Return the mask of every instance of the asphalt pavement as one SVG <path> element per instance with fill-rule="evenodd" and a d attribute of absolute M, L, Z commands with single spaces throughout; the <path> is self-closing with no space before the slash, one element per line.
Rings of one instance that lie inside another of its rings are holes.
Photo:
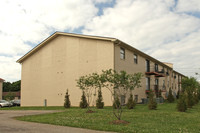
<path fill-rule="evenodd" d="M 49 124 L 44 124 L 29 122 L 21 121 L 14 119 L 14 117 L 21 116 L 30 115 L 34 115 L 48 113 L 59 112 L 57 111 L 48 111 L 30 110 L 19 110 L 21 111 L 13 110 L 0 110 L 0 133 L 110 133 L 108 132 L 98 131 L 87 129 L 78 128 L 62 126 L 51 125 Z"/>

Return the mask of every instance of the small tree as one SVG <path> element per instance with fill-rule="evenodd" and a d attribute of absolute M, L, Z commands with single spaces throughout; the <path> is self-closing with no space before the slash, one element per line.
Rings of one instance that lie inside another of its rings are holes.
<path fill-rule="evenodd" d="M 169 103 L 175 102 L 174 101 L 174 96 L 173 96 L 171 88 L 169 90 L 167 99 Z"/>
<path fill-rule="evenodd" d="M 116 94 L 114 97 L 113 108 L 116 109 L 121 108 L 120 104 L 121 104 L 118 96 Z"/>
<path fill-rule="evenodd" d="M 69 98 L 68 89 L 67 90 L 65 97 L 64 107 L 66 108 L 70 108 L 71 103 Z"/>
<path fill-rule="evenodd" d="M 87 75 L 85 76 L 81 76 L 77 81 L 77 85 L 83 92 L 82 99 L 83 99 L 81 104 L 80 102 L 80 105 L 83 104 L 82 108 L 86 108 L 87 106 L 88 110 L 89 112 L 90 110 L 90 104 L 92 100 L 93 92 L 94 92 L 93 83 L 91 75 Z M 85 103 L 87 103 L 87 105 L 86 107 Z M 86 102 L 84 101 L 85 99 L 86 101 Z"/>
<path fill-rule="evenodd" d="M 185 95 L 184 94 L 180 94 L 179 99 L 177 103 L 177 110 L 181 112 L 185 112 L 187 109 L 187 107 L 185 99 Z"/>
<path fill-rule="evenodd" d="M 82 95 L 80 105 L 81 108 L 87 108 L 88 106 L 88 104 L 86 98 L 85 93 L 86 92 L 82 91 Z"/>
<path fill-rule="evenodd" d="M 119 120 L 121 120 L 122 113 L 123 108 L 122 107 L 124 103 L 121 102 L 125 102 L 121 100 L 126 97 L 128 91 L 134 90 L 137 86 L 137 88 L 141 86 L 140 83 L 141 83 L 140 79 L 141 80 L 142 75 L 141 73 L 129 74 L 124 71 L 117 72 L 117 71 L 110 69 L 109 70 L 103 71 L 101 72 L 103 72 L 101 76 L 103 80 L 102 79 L 103 87 L 107 88 L 111 93 L 111 100 L 112 100 L 114 105 L 113 112 L 114 116 Z M 115 101 L 119 101 L 119 105 L 118 107 L 118 102 Z M 121 99 L 118 98 L 120 97 Z M 116 110 L 115 108 L 116 106 Z"/>
<path fill-rule="evenodd" d="M 136 105 L 136 103 L 133 99 L 133 95 L 131 93 L 127 103 L 127 108 L 129 109 L 133 109 Z"/>
<path fill-rule="evenodd" d="M 148 108 L 151 110 L 155 110 L 157 108 L 157 104 L 155 98 L 154 99 L 154 95 L 152 91 L 153 90 L 150 90 L 149 95 Z"/>
<path fill-rule="evenodd" d="M 96 101 L 96 106 L 98 109 L 102 109 L 104 106 L 104 104 L 101 90 L 100 88 L 98 91 L 98 99 Z"/>

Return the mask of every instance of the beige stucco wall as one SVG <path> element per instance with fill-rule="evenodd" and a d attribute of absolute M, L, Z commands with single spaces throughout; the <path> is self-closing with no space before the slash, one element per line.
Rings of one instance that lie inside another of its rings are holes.
<path fill-rule="evenodd" d="M 21 97 L 21 106 L 44 106 L 44 100 L 47 99 L 47 106 L 63 106 L 64 100 L 64 96 L 68 88 L 72 107 L 73 106 L 78 106 L 81 98 L 82 93 L 80 89 L 76 87 L 76 80 L 81 76 L 94 72 L 100 72 L 106 69 L 114 68 L 114 49 L 112 41 L 106 41 L 90 39 L 74 37 L 60 35 L 51 41 L 43 47 L 38 51 L 22 62 Z M 103 89 L 103 98 L 106 106 L 111 105 L 110 94 L 107 89 Z"/>
<path fill-rule="evenodd" d="M 115 45 L 115 56 L 114 63 L 115 61 L 115 66 L 114 66 L 116 71 L 120 71 L 123 70 L 127 72 L 128 73 L 133 74 L 139 72 L 141 72 L 144 76 L 142 77 L 141 82 L 142 87 L 138 88 L 135 88 L 133 92 L 133 96 L 138 95 L 138 102 L 141 102 L 141 98 L 145 98 L 146 96 L 145 92 L 146 88 L 146 83 L 145 74 L 144 74 L 145 72 L 145 60 L 144 58 L 133 51 L 129 50 L 124 47 L 123 47 L 125 50 L 125 60 L 120 58 L 120 47 L 122 46 L 118 45 Z M 138 64 L 135 64 L 134 61 L 134 55 L 132 54 L 137 54 L 138 56 Z"/>
<path fill-rule="evenodd" d="M 177 73 L 176 74 L 176 78 L 172 77 L 173 70 L 171 68 L 167 68 L 159 63 L 152 60 L 147 57 L 145 57 L 142 55 L 133 50 L 122 45 L 115 45 L 115 60 L 114 58 L 115 66 L 114 64 L 115 70 L 119 71 L 124 70 L 128 72 L 129 73 L 134 73 L 141 72 L 143 75 L 141 82 L 142 87 L 138 88 L 135 88 L 133 92 L 133 95 L 138 95 L 138 102 L 142 102 L 141 101 L 142 98 L 146 98 L 147 96 L 145 92 L 146 88 L 146 77 L 150 77 L 150 89 L 154 90 L 155 81 L 157 78 L 159 82 L 158 84 L 158 88 L 162 90 L 162 96 L 165 98 L 167 98 L 165 93 L 169 91 L 169 88 L 173 88 L 172 91 L 176 93 L 177 93 L 178 89 L 178 84 L 181 80 L 180 78 L 178 82 L 178 76 L 182 77 Z M 155 70 L 155 63 L 158 64 L 158 70 L 161 71 L 164 67 L 165 72 L 165 74 L 164 72 L 165 77 L 155 77 L 155 75 L 147 75 L 145 74 L 146 70 L 146 60 L 147 58 L 150 62 L 150 72 L 154 72 Z M 125 50 L 125 61 L 124 59 L 120 59 L 120 47 L 124 48 Z M 137 54 L 138 58 L 138 64 L 135 64 L 134 61 L 134 54 Z M 167 69 L 168 69 L 169 75 L 166 75 Z M 165 87 L 165 88 L 163 87 L 164 85 Z"/>
<path fill-rule="evenodd" d="M 1 80 L 0 82 L 0 101 L 2 98 L 3 86 L 3 82 Z"/>

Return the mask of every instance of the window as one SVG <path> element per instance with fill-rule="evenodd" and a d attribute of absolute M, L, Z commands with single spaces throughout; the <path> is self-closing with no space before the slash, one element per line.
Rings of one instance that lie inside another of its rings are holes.
<path fill-rule="evenodd" d="M 176 80 L 176 73 L 174 73 L 174 77 Z"/>
<path fill-rule="evenodd" d="M 158 85 L 159 84 L 159 80 L 157 79 L 155 79 L 155 85 Z"/>
<path fill-rule="evenodd" d="M 134 63 L 137 64 L 138 62 L 138 58 L 137 54 L 134 54 Z"/>
<path fill-rule="evenodd" d="M 150 90 L 150 78 L 148 77 L 146 77 L 146 90 Z"/>
<path fill-rule="evenodd" d="M 125 59 L 125 49 L 124 48 L 120 48 L 120 57 L 121 59 Z"/>
<path fill-rule="evenodd" d="M 166 74 L 169 75 L 169 73 L 168 68 Z"/>
<path fill-rule="evenodd" d="M 155 72 L 158 72 L 158 64 L 155 64 Z"/>
<path fill-rule="evenodd" d="M 146 60 L 146 72 L 150 72 L 150 64 L 149 60 Z"/>
<path fill-rule="evenodd" d="M 134 99 L 137 104 L 138 100 L 138 95 L 135 95 L 134 98 Z"/>
<path fill-rule="evenodd" d="M 165 89 L 165 80 L 163 80 L 163 89 Z"/>

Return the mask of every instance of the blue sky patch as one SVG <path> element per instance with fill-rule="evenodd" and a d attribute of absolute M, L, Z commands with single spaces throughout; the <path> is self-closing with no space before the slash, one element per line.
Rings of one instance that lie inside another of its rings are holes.
<path fill-rule="evenodd" d="M 200 12 L 185 12 L 185 14 L 199 18 L 200 18 Z"/>
<path fill-rule="evenodd" d="M 28 46 L 35 47 L 37 45 L 39 45 L 30 41 L 26 41 L 23 43 L 30 45 Z"/>
<path fill-rule="evenodd" d="M 116 3 L 116 0 L 112 0 L 112 2 L 106 3 L 98 3 L 94 5 L 99 9 L 97 16 L 98 15 L 99 16 L 103 15 L 103 10 L 106 8 L 113 8 Z"/>

